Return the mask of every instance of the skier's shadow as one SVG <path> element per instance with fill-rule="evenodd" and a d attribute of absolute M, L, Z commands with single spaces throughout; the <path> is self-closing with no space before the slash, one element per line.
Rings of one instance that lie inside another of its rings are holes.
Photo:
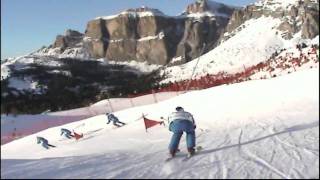
<path fill-rule="evenodd" d="M 215 152 L 228 149 L 231 148 L 240 146 L 245 145 L 256 142 L 269 138 L 275 136 L 287 133 L 304 130 L 310 128 L 316 127 L 319 126 L 319 121 L 314 121 L 314 122 L 307 124 L 302 124 L 290 127 L 285 129 L 285 130 L 272 134 L 262 137 L 248 141 L 237 144 L 235 144 L 218 148 L 208 150 L 204 150 L 198 153 L 201 154 L 206 154 Z"/>

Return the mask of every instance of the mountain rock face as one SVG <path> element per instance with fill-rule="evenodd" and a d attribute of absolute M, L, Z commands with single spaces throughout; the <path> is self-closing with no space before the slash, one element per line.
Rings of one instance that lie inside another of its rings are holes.
<path fill-rule="evenodd" d="M 195 58 L 199 56 L 205 52 L 212 49 L 216 46 L 221 33 L 223 33 L 226 26 L 229 20 L 229 18 L 232 14 L 235 9 L 223 4 L 217 3 L 210 1 L 197 1 L 196 3 L 189 5 L 183 15 L 187 17 L 184 21 L 184 31 L 183 36 L 177 47 L 176 57 L 181 57 L 180 63 L 184 63 Z"/>
<path fill-rule="evenodd" d="M 96 58 L 105 58 L 117 61 L 137 60 L 138 61 L 147 61 L 152 64 L 167 64 L 170 57 L 172 57 L 175 52 L 175 48 L 174 44 L 178 43 L 177 38 L 178 40 L 182 33 L 174 33 L 182 26 L 183 22 L 181 19 L 166 16 L 158 10 L 142 7 L 144 8 L 132 9 L 127 10 L 116 16 L 107 17 L 95 19 L 89 22 L 86 29 L 85 35 L 90 38 L 92 45 L 91 55 Z"/>
<path fill-rule="evenodd" d="M 151 64 L 157 64 L 164 65 L 169 63 L 174 64 L 179 64 L 187 62 L 197 57 L 207 51 L 215 47 L 220 36 L 227 24 L 235 8 L 226 5 L 205 0 L 201 0 L 189 5 L 186 9 L 185 12 L 178 16 L 167 16 L 158 10 L 145 7 L 134 9 L 129 9 L 117 15 L 102 17 L 97 18 L 88 22 L 84 35 L 75 33 L 72 30 L 71 36 L 57 36 L 56 40 L 53 46 L 55 48 L 60 47 L 62 52 L 68 47 L 73 47 L 78 40 L 82 38 L 83 45 L 92 58 L 105 58 L 116 61 L 123 61 L 134 60 L 142 62 L 146 61 Z"/>
<path fill-rule="evenodd" d="M 62 51 L 67 47 L 73 47 L 77 45 L 77 44 L 81 42 L 84 35 L 85 34 L 80 33 L 80 32 L 68 29 L 67 31 L 66 29 L 65 35 L 59 35 L 57 36 L 55 41 L 53 45 L 54 48 L 60 47 Z"/>
<path fill-rule="evenodd" d="M 194 59 L 216 47 L 221 42 L 231 37 L 237 32 L 233 31 L 242 26 L 239 26 L 248 20 L 258 18 L 262 16 L 270 16 L 281 20 L 281 24 L 276 28 L 281 32 L 281 36 L 285 39 L 291 39 L 295 33 L 301 32 L 301 37 L 308 39 L 312 39 L 319 34 L 319 4 L 318 0 L 288 0 L 284 1 L 278 0 L 262 0 L 242 8 L 233 7 L 207 0 L 199 0 L 194 3 L 189 5 L 180 16 L 167 16 L 158 10 L 145 7 L 127 10 L 115 15 L 103 17 L 99 17 L 88 22 L 85 33 L 83 34 L 69 30 L 64 36 L 58 35 L 52 47 L 56 48 L 55 52 L 69 55 L 74 47 L 78 48 L 77 52 L 86 53 L 84 57 L 97 58 L 104 58 L 115 61 L 127 61 L 134 60 L 151 64 L 170 65 L 182 64 Z"/>
<path fill-rule="evenodd" d="M 283 22 L 279 25 L 278 29 L 283 32 L 283 38 L 287 39 L 291 39 L 295 33 L 301 31 L 301 36 L 307 39 L 311 39 L 319 34 L 319 1 L 317 0 L 299 1 L 301 0 L 291 0 L 291 4 L 287 4 L 279 0 L 263 0 L 251 5 L 247 6 L 243 9 L 235 10 L 226 29 L 227 32 L 230 33 L 240 25 L 246 21 L 253 18 L 258 18 L 262 16 L 271 16 L 275 18 L 280 18 Z"/>

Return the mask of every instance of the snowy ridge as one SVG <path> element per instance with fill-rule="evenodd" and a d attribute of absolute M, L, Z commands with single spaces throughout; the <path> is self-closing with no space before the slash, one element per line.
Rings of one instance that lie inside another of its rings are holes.
<path fill-rule="evenodd" d="M 237 9 L 238 7 L 230 5 L 226 5 L 222 3 L 219 3 L 214 1 L 206 0 L 206 2 L 208 6 L 209 9 L 207 11 L 203 12 L 188 12 L 184 11 L 180 16 L 180 17 L 184 17 L 193 18 L 199 19 L 203 17 L 217 17 L 229 18 L 230 16 L 230 14 L 228 14 L 221 12 L 221 9 L 224 7 L 234 8 Z M 200 1 L 196 3 L 203 3 Z"/>
<path fill-rule="evenodd" d="M 278 8 L 286 9 L 289 10 L 291 6 L 296 5 L 299 3 L 299 0 L 261 0 L 256 2 L 255 1 L 254 5 L 259 6 L 260 6 L 264 9 L 268 9 L 274 11 Z"/>
<path fill-rule="evenodd" d="M 115 15 L 103 16 L 96 17 L 95 19 L 100 19 L 109 20 L 120 17 L 124 15 L 135 18 L 137 17 L 142 18 L 140 17 L 156 16 L 160 16 L 174 18 L 187 18 L 185 17 L 192 18 L 200 18 L 206 16 L 210 17 L 214 17 L 218 16 L 220 17 L 229 18 L 230 15 L 220 12 L 220 8 L 224 6 L 226 6 L 232 8 L 239 8 L 231 5 L 227 5 L 213 1 L 207 1 L 210 10 L 205 12 L 199 13 L 201 12 L 193 13 L 189 13 L 187 14 L 184 10 L 184 12 L 177 16 L 168 16 L 163 13 L 157 9 L 150 8 L 142 6 L 142 7 L 135 9 L 129 9 L 120 13 Z"/>
<path fill-rule="evenodd" d="M 143 106 L 115 112 L 119 119 L 127 123 L 123 128 L 113 129 L 111 125 L 106 125 L 106 117 L 102 115 L 58 127 L 51 128 L 1 146 L 1 178 L 131 178 L 276 178 L 319 178 L 319 68 L 308 70 L 303 70 L 298 72 L 272 79 L 251 81 L 237 84 L 220 86 L 204 90 L 191 92 L 153 105 Z M 154 126 L 145 133 L 143 121 L 137 120 L 143 112 L 148 114 L 148 118 L 157 120 L 162 116 L 166 117 L 178 104 L 194 115 L 197 125 L 196 133 L 197 139 L 197 144 L 204 148 L 200 153 L 187 161 L 182 160 L 186 153 L 185 138 L 182 138 L 180 145 L 181 152 L 176 159 L 166 163 L 167 148 L 171 135 L 166 126 Z M 78 141 L 72 140 L 67 140 L 60 136 L 60 127 L 73 129 L 84 134 L 84 138 Z M 36 136 L 42 136 L 48 139 L 50 143 L 58 147 L 47 150 L 36 144 Z"/>
<path fill-rule="evenodd" d="M 32 53 L 31 54 L 31 55 L 42 56 L 49 56 L 57 58 L 74 58 L 88 60 L 88 59 L 92 59 L 88 51 L 83 46 L 82 48 L 79 44 L 80 47 L 75 47 L 71 48 L 69 47 L 62 52 L 61 53 L 61 48 L 57 47 L 58 48 L 44 48 Z"/>
<path fill-rule="evenodd" d="M 156 16 L 167 16 L 157 9 L 150 8 L 142 6 L 141 8 L 133 9 L 129 9 L 120 13 L 116 15 L 104 16 L 97 17 L 94 19 L 103 19 L 108 20 L 113 19 L 119 17 L 121 17 L 123 15 L 128 15 L 130 17 L 135 17 L 133 18 L 139 17 Z"/>

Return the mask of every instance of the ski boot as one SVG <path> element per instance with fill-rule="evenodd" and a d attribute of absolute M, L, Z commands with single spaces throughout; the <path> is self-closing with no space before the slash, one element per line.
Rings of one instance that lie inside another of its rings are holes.
<path fill-rule="evenodd" d="M 175 156 L 176 152 L 176 150 L 170 150 L 169 154 L 170 152 L 170 157 L 173 158 Z"/>
<path fill-rule="evenodd" d="M 190 157 L 195 154 L 195 150 L 192 146 L 192 148 L 188 148 L 188 157 Z"/>

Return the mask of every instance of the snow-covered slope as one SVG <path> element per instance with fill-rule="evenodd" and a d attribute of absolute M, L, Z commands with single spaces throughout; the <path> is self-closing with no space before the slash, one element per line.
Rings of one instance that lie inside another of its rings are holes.
<path fill-rule="evenodd" d="M 112 98 L 107 100 L 103 100 L 96 103 L 90 106 L 86 107 L 68 110 L 55 112 L 45 112 L 41 114 L 31 115 L 28 114 L 15 116 L 11 115 L 7 116 L 5 115 L 1 115 L 1 144 L 9 142 L 15 139 L 23 137 L 40 131 L 48 128 L 58 126 L 64 124 L 81 120 L 90 117 L 103 114 L 107 112 L 118 111 L 129 108 L 145 105 L 151 104 L 168 99 L 169 99 L 178 95 L 183 92 L 164 92 L 160 93 L 150 94 L 133 98 Z"/>
<path fill-rule="evenodd" d="M 84 138 L 78 141 L 63 139 L 60 135 L 60 127 L 51 128 L 1 146 L 1 178 L 319 178 L 319 68 L 314 68 L 271 79 L 250 81 L 237 84 L 220 86 L 204 90 L 191 92 L 156 104 L 119 111 L 115 113 L 119 119 L 129 124 L 121 128 L 115 129 L 106 123 L 105 115 L 101 115 L 62 126 L 71 129 L 76 128 L 78 132 L 84 133 Z M 203 150 L 197 155 L 187 161 L 183 161 L 186 153 L 185 141 L 183 137 L 180 146 L 181 151 L 173 161 L 165 162 L 168 152 L 167 148 L 171 135 L 167 127 L 159 126 L 150 128 L 146 134 L 143 121 L 138 119 L 142 113 L 146 113 L 148 118 L 158 120 L 162 116 L 166 117 L 178 104 L 194 115 L 197 125 L 196 133 L 197 139 L 197 144 L 202 146 Z M 36 136 L 42 136 L 58 147 L 46 150 L 36 143 Z"/>
<path fill-rule="evenodd" d="M 23 91 L 34 91 L 36 94 L 41 93 L 41 89 L 45 89 L 47 87 L 41 86 L 43 87 L 38 86 L 38 80 L 33 78 L 32 76 L 26 75 L 21 78 L 14 77 L 10 78 L 11 76 L 12 71 L 17 71 L 21 70 L 32 69 L 31 65 L 33 64 L 37 64 L 41 66 L 59 67 L 63 64 L 53 58 L 47 57 L 41 57 L 30 55 L 24 55 L 26 56 L 15 57 L 17 58 L 12 58 L 1 64 L 1 81 L 9 78 L 8 87 L 15 88 L 16 90 Z M 51 72 L 54 73 L 69 73 L 67 72 L 62 71 L 59 71 L 55 72 Z"/>
<path fill-rule="evenodd" d="M 51 48 L 46 47 L 42 49 L 40 49 L 30 54 L 40 56 L 48 56 L 58 58 L 76 58 L 80 60 L 94 60 L 90 55 L 88 51 L 88 50 L 83 47 L 83 42 L 79 43 L 78 47 L 69 48 L 69 47 L 62 52 L 61 53 L 61 49 L 59 47 L 55 48 L 49 47 Z M 84 40 L 85 42 L 85 37 Z"/>
<path fill-rule="evenodd" d="M 267 17 L 263 16 L 256 19 L 251 19 L 247 21 L 238 28 L 235 31 L 233 36 L 222 43 L 214 49 L 188 63 L 179 66 L 175 66 L 164 69 L 161 73 L 168 77 L 161 82 L 164 83 L 184 80 L 186 79 L 190 79 L 194 68 L 196 67 L 193 78 L 198 78 L 207 74 L 216 74 L 223 71 L 231 74 L 244 71 L 244 67 L 249 67 L 265 61 L 270 58 L 272 54 L 283 49 L 295 49 L 297 44 L 304 43 L 310 46 L 313 44 L 319 44 L 319 36 L 318 36 L 311 40 L 301 38 L 301 32 L 296 33 L 294 37 L 290 40 L 283 39 L 280 33 L 283 33 L 276 28 L 283 22 L 279 18 Z M 228 33 L 224 34 L 228 36 Z M 199 63 L 197 64 L 198 59 Z"/>
<path fill-rule="evenodd" d="M 300 0 L 260 0 L 254 3 L 254 4 L 258 6 L 260 6 L 266 9 L 272 10 L 273 11 L 277 9 L 278 8 L 286 9 L 288 10 L 292 7 L 290 6 L 296 5 L 298 4 Z M 312 0 L 309 2 L 315 2 L 318 0 Z"/>

